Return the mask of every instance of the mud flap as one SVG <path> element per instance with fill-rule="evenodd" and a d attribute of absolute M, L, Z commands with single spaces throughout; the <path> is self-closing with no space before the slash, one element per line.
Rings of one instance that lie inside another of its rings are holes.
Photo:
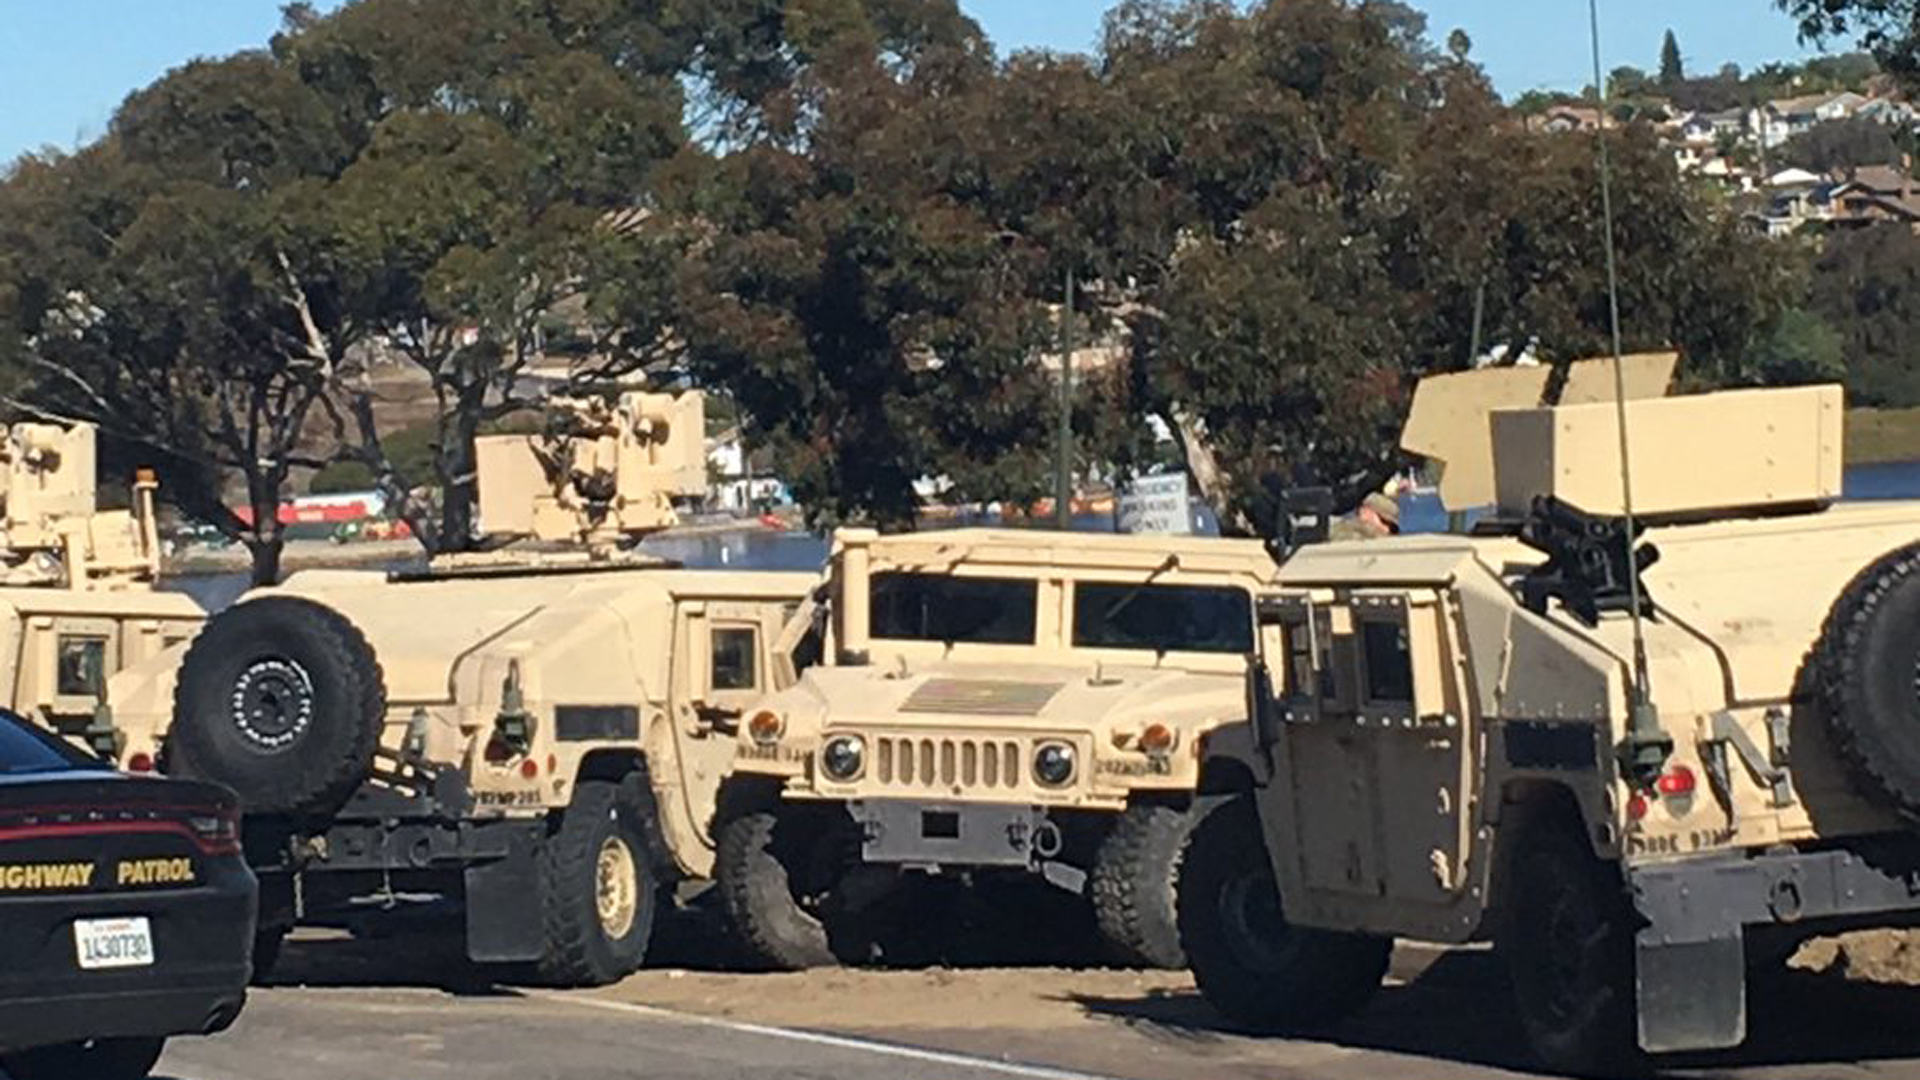
<path fill-rule="evenodd" d="M 1744 1041 L 1746 1033 L 1745 964 L 1743 932 L 1737 924 L 1721 934 L 1700 941 L 1662 941 L 1655 927 L 1644 928 L 1636 938 L 1635 969 L 1639 1046 L 1650 1053 L 1733 1048 Z"/>
<path fill-rule="evenodd" d="M 1714 867 L 1688 872 L 1684 867 L 1634 874 L 1634 904 L 1644 922 L 1635 939 L 1635 979 L 1639 1045 L 1649 1054 L 1733 1048 L 1746 1037 L 1746 969 L 1739 867 Z"/>
<path fill-rule="evenodd" d="M 508 842 L 505 856 L 469 865 L 464 872 L 466 949 L 469 960 L 480 963 L 516 963 L 537 961 L 542 957 L 545 945 L 542 922 L 537 905 L 540 887 L 535 847 L 541 841 L 537 830 L 516 829 L 507 834 Z"/>

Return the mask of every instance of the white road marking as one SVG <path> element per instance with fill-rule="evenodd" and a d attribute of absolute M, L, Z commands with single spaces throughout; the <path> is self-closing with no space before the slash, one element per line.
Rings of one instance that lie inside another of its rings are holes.
<path fill-rule="evenodd" d="M 882 1041 L 702 1016 L 650 1006 L 585 996 L 551 992 L 530 992 L 530 996 L 678 1023 L 717 1028 L 740 1033 L 934 1064 L 964 1068 L 1033 1080 L 1115 1080 L 1106 1076 L 1044 1066 L 1005 1061 L 959 1053 L 927 1049 Z"/>

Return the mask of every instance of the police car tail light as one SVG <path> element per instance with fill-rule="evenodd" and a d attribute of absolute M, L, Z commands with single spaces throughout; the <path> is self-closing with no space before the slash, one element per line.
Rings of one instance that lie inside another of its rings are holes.
<path fill-rule="evenodd" d="M 237 810 L 220 809 L 212 812 L 195 814 L 188 817 L 187 822 L 197 844 L 203 852 L 212 855 L 236 854 L 241 850 L 240 843 L 239 815 Z"/>

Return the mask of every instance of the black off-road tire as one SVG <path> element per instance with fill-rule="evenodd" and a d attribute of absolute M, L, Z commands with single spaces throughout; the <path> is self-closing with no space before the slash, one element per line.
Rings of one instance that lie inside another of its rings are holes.
<path fill-rule="evenodd" d="M 651 864 L 644 822 L 645 808 L 611 781 L 585 781 L 576 786 L 569 807 L 555 816 L 539 852 L 539 903 L 545 950 L 536 968 L 540 980 L 549 985 L 567 987 L 605 986 L 634 972 L 643 965 L 660 901 L 658 877 Z"/>
<path fill-rule="evenodd" d="M 1617 876 L 1592 853 L 1576 830 L 1557 820 L 1542 819 L 1514 836 L 1503 924 L 1494 944 L 1508 968 L 1520 1024 L 1536 1057 L 1551 1070 L 1570 1075 L 1604 1077 L 1640 1075 L 1647 1066 L 1637 1044 L 1631 922 L 1628 899 Z"/>
<path fill-rule="evenodd" d="M 1851 581 L 1829 613 L 1813 653 L 1810 673 L 1818 713 L 1824 718 L 1837 749 L 1862 793 L 1901 814 L 1911 822 L 1920 823 L 1920 544 L 1898 549 L 1873 563 Z"/>
<path fill-rule="evenodd" d="M 715 886 L 737 940 L 755 966 L 792 971 L 837 965 L 840 961 L 831 944 L 828 929 L 820 918 L 806 910 L 793 892 L 793 874 L 799 872 L 797 861 L 811 858 L 810 846 L 819 841 L 806 826 L 812 822 L 783 817 L 770 810 L 737 815 L 724 826 L 717 841 Z"/>
<path fill-rule="evenodd" d="M 1180 868 L 1197 819 L 1195 811 L 1162 806 L 1136 805 L 1123 812 L 1098 848 L 1087 886 L 1098 928 L 1122 965 L 1175 970 L 1186 967 L 1186 957 L 1180 943 L 1177 915 L 1176 887 Z"/>
<path fill-rule="evenodd" d="M 1369 935 L 1336 933 L 1288 925 L 1252 800 L 1239 797 L 1212 808 L 1194 827 L 1178 882 L 1178 926 L 1188 963 L 1205 998 L 1231 1022 L 1257 1032 L 1291 1032 L 1320 1028 L 1361 1010 L 1379 987 L 1391 956 L 1392 939 Z"/>
<path fill-rule="evenodd" d="M 178 675 L 167 752 L 168 768 L 177 775 L 212 780 L 234 789 L 247 812 L 322 819 L 336 812 L 369 775 L 385 711 L 385 690 L 380 665 L 361 632 L 340 614 L 311 600 L 289 596 L 272 596 L 246 601 L 212 617 L 190 645 Z"/>
<path fill-rule="evenodd" d="M 13 1080 L 143 1080 L 148 1077 L 162 1053 L 165 1040 L 161 1038 L 116 1038 L 38 1048 L 0 1056 L 0 1068 Z"/>

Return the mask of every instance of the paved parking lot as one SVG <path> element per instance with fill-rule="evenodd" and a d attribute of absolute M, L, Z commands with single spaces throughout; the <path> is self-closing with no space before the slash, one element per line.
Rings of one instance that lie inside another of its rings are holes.
<path fill-rule="evenodd" d="M 499 986 L 407 953 L 350 942 L 319 942 L 291 949 L 282 985 L 260 989 L 235 1031 L 212 1040 L 180 1040 L 168 1053 L 158 1074 L 171 1080 L 405 1080 L 456 1076 L 460 1080 L 589 1080 L 635 1076 L 695 1080 L 755 1076 L 977 1080 L 989 1078 L 1162 1080 L 1360 1080 L 1386 1076 L 1423 1080 L 1476 1080 L 1527 1074 L 1493 958 L 1484 953 L 1401 950 L 1392 981 L 1365 1016 L 1319 1039 L 1256 1039 L 1226 1032 L 1178 973 L 1080 972 L 1056 969 L 901 972 L 820 972 L 773 976 L 672 971 L 649 971 L 614 988 L 564 994 Z M 1920 1078 L 1920 989 L 1852 983 L 1835 976 L 1792 975 L 1764 988 L 1755 1001 L 1753 1046 L 1739 1054 L 1673 1064 L 1673 1075 L 1734 1080 L 1806 1080 L 1853 1077 Z"/>

